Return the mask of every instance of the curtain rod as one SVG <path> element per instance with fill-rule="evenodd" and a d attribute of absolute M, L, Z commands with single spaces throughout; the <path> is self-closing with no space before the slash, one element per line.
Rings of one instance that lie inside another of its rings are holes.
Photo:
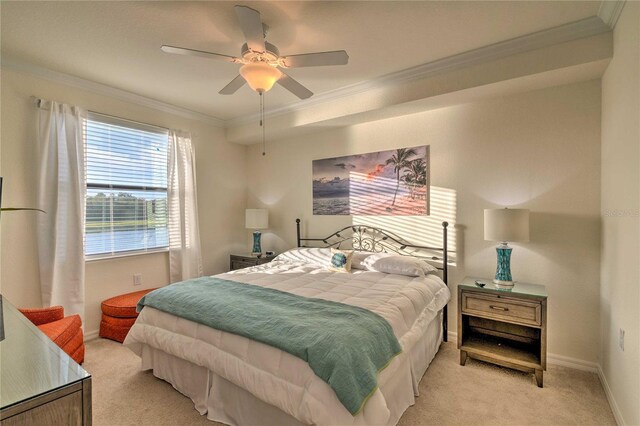
<path fill-rule="evenodd" d="M 171 132 L 173 130 L 166 127 L 137 121 L 117 116 L 91 110 L 88 110 L 89 113 L 117 119 L 120 120 L 149 127 L 153 127 Z M 47 101 L 39 97 L 34 96 L 29 97 L 38 108 L 43 108 L 42 103 Z M 190 133 L 177 129 L 176 132 L 181 133 Z"/>

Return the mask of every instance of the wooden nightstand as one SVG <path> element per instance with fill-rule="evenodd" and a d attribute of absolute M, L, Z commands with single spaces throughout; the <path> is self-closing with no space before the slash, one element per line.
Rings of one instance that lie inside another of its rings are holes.
<path fill-rule="evenodd" d="M 249 267 L 263 264 L 271 262 L 276 256 L 268 256 L 263 255 L 259 258 L 248 254 L 244 255 L 230 254 L 230 270 L 235 270 Z"/>
<path fill-rule="evenodd" d="M 539 387 L 543 387 L 543 372 L 546 368 L 547 294 L 544 286 L 517 282 L 511 290 L 498 289 L 491 280 L 472 277 L 466 277 L 462 283 L 458 285 L 458 348 L 460 352 L 460 364 L 465 365 L 468 356 L 480 360 L 534 374 Z M 483 289 L 475 284 L 476 280 L 486 284 Z"/>

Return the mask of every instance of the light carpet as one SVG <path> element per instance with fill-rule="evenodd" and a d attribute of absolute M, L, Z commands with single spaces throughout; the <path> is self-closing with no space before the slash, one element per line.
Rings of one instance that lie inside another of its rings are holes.
<path fill-rule="evenodd" d="M 420 394 L 415 405 L 407 410 L 399 422 L 401 426 L 412 426 L 432 424 L 445 425 L 527 425 L 531 424 L 558 425 L 615 425 L 615 421 L 602 387 L 596 374 L 557 366 L 550 366 L 544 376 L 544 388 L 537 388 L 533 376 L 470 359 L 464 367 L 460 366 L 455 343 L 450 342 L 443 345 L 420 383 Z M 103 339 L 97 339 L 87 343 L 84 368 L 92 374 L 93 420 L 94 425 L 138 426 L 143 425 L 220 425 L 198 414 L 190 399 L 177 392 L 170 384 L 154 377 L 150 371 L 140 372 L 140 358 L 118 343 Z"/>

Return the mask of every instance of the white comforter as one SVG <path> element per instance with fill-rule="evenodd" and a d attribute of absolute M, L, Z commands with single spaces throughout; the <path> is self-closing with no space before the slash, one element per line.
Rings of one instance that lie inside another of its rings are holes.
<path fill-rule="evenodd" d="M 384 397 L 379 390 L 371 397 L 360 414 L 354 417 L 341 405 L 332 389 L 314 374 L 306 362 L 279 349 L 239 336 L 221 331 L 147 307 L 145 307 L 123 343 L 140 355 L 144 344 L 206 368 L 304 423 L 311 424 L 386 424 L 389 414 Z M 440 278 L 434 275 L 423 277 L 412 277 L 375 272 L 355 270 L 351 274 L 330 272 L 321 267 L 307 263 L 277 259 L 268 264 L 218 275 L 219 278 L 272 288 L 302 296 L 334 301 L 364 308 L 380 315 L 389 322 L 406 355 L 421 336 L 427 326 L 450 299 L 450 292 Z M 383 373 L 392 374 L 399 363 L 411 361 L 401 355 L 395 358 Z"/>

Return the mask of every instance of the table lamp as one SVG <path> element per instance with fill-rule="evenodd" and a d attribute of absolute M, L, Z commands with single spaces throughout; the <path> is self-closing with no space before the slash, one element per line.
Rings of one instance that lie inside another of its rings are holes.
<path fill-rule="evenodd" d="M 493 281 L 499 287 L 511 288 L 514 284 L 510 268 L 510 263 L 512 248 L 508 246 L 508 242 L 529 242 L 529 210 L 525 209 L 505 209 L 484 209 L 484 239 L 488 241 L 496 241 L 501 243 L 496 247 L 497 255 L 497 266 L 495 278 Z"/>
<path fill-rule="evenodd" d="M 246 209 L 245 216 L 245 225 L 247 229 L 253 229 L 253 241 L 252 256 L 260 257 L 262 255 L 261 248 L 261 234 L 260 229 L 266 229 L 268 226 L 268 210 L 264 209 Z"/>

